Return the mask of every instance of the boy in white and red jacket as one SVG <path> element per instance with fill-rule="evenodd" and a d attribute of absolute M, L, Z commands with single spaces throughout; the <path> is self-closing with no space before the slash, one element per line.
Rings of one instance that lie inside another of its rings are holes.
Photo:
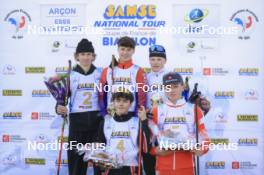
<path fill-rule="evenodd" d="M 198 131 L 201 141 L 203 141 L 201 146 L 196 148 L 191 148 L 188 150 L 180 150 L 182 149 L 170 150 L 162 149 L 160 146 L 161 143 L 151 149 L 151 154 L 156 156 L 157 161 L 156 164 L 156 169 L 159 173 L 159 175 L 194 175 L 194 168 L 193 155 L 200 156 L 204 154 L 208 151 L 209 139 L 204 126 L 202 122 L 203 112 L 199 107 L 192 104 L 188 102 L 182 97 L 182 93 L 184 89 L 184 83 L 181 75 L 177 73 L 171 72 L 172 73 L 165 74 L 163 78 L 163 83 L 166 87 L 165 94 L 166 99 L 165 99 L 164 103 L 153 107 L 152 111 L 153 121 L 154 125 L 149 125 L 152 127 L 152 131 L 155 136 L 159 136 L 164 135 L 169 133 L 177 136 L 182 138 L 191 139 L 195 138 L 196 122 L 198 122 Z M 198 121 L 195 121 L 197 117 Z"/>
<path fill-rule="evenodd" d="M 115 64 L 108 67 L 103 70 L 100 82 L 102 89 L 100 92 L 100 104 L 102 116 L 106 114 L 111 102 L 111 97 L 113 92 L 119 87 L 124 87 L 128 89 L 136 89 L 132 92 L 134 100 L 130 107 L 129 112 L 134 113 L 137 111 L 139 106 L 146 106 L 146 93 L 143 89 L 143 87 L 146 83 L 146 79 L 145 74 L 143 69 L 137 65 L 133 64 L 132 57 L 135 51 L 136 42 L 131 38 L 126 36 L 122 37 L 118 40 L 118 52 L 119 56 L 118 60 Z"/>

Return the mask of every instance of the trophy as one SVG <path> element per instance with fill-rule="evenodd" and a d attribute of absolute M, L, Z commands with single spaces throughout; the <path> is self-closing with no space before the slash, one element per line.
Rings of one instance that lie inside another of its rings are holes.
<path fill-rule="evenodd" d="M 163 98 L 161 94 L 160 93 L 156 93 L 152 95 L 151 98 L 151 104 L 152 106 L 156 106 L 162 104 L 163 102 Z"/>
<path fill-rule="evenodd" d="M 195 142 L 195 139 L 194 134 L 193 134 L 188 131 L 184 131 L 180 129 L 180 126 L 172 126 L 171 128 L 164 131 L 160 133 L 160 134 L 158 137 L 158 141 L 159 145 L 166 146 L 163 148 L 167 148 L 169 149 L 171 148 L 179 150 L 192 150 L 194 146 Z"/>
<path fill-rule="evenodd" d="M 123 165 L 119 162 L 118 161 L 116 155 L 110 153 L 104 150 L 94 150 L 92 151 L 84 151 L 85 153 L 83 159 L 86 163 L 88 160 L 92 160 L 95 163 L 99 165 L 101 168 L 105 168 L 107 167 L 112 169 L 116 169 L 121 167 Z M 84 152 L 80 152 L 81 155 Z"/>
<path fill-rule="evenodd" d="M 115 111 L 114 107 L 113 102 L 109 102 L 111 103 L 107 106 L 107 112 L 110 116 L 114 116 L 115 112 Z"/>

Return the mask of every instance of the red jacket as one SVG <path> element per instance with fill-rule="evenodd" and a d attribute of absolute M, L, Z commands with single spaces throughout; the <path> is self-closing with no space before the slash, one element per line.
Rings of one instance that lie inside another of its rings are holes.
<path fill-rule="evenodd" d="M 139 88 L 138 87 L 138 92 L 136 93 L 136 97 L 135 101 L 136 103 L 136 107 L 141 106 L 145 106 L 146 104 L 146 92 L 143 91 L 142 87 L 147 84 L 146 81 L 146 79 L 144 71 L 142 68 L 139 68 L 136 75 L 136 82 Z M 99 102 L 102 114 L 105 115 L 107 112 L 107 105 L 108 107 L 107 100 L 107 92 L 105 92 L 101 91 L 99 94 Z M 108 67 L 107 67 L 103 69 L 102 75 L 100 81 L 102 88 L 102 90 L 104 86 L 108 84 L 107 79 L 107 70 L 112 68 Z M 134 65 L 132 61 L 133 60 L 131 60 L 124 63 L 118 63 L 118 65 L 117 66 L 122 69 L 127 69 Z M 138 108 L 134 109 L 137 110 L 137 109 Z"/>

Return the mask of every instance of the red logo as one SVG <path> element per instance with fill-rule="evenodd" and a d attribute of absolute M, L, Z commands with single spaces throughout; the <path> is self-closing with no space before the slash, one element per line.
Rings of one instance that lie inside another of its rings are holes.
<path fill-rule="evenodd" d="M 232 162 L 232 169 L 239 169 L 240 167 L 239 162 Z"/>
<path fill-rule="evenodd" d="M 38 120 L 38 112 L 32 112 L 31 117 L 32 120 Z"/>
<path fill-rule="evenodd" d="M 211 75 L 211 69 L 209 68 L 204 68 L 203 71 L 203 75 Z"/>
<path fill-rule="evenodd" d="M 2 140 L 4 142 L 9 142 L 10 140 L 10 136 L 8 135 L 3 135 Z"/>

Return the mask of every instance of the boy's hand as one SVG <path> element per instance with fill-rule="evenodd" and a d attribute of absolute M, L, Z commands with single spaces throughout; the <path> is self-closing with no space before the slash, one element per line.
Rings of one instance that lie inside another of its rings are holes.
<path fill-rule="evenodd" d="M 200 108 L 203 110 L 204 114 L 207 114 L 211 107 L 210 101 L 205 98 L 200 98 L 199 103 L 198 103 Z"/>
<path fill-rule="evenodd" d="M 143 121 L 147 119 L 146 114 L 146 110 L 144 106 L 140 106 L 140 108 L 138 110 L 138 115 L 141 121 Z"/>
<path fill-rule="evenodd" d="M 161 135 L 167 137 L 174 138 L 174 136 L 173 132 L 169 129 L 166 130 L 160 133 Z"/>
<path fill-rule="evenodd" d="M 203 155 L 203 150 L 200 148 L 196 149 L 192 149 L 190 152 L 197 156 L 199 156 Z"/>
<path fill-rule="evenodd" d="M 56 109 L 56 112 L 61 115 L 66 116 L 68 112 L 68 110 L 66 106 L 58 105 Z"/>

